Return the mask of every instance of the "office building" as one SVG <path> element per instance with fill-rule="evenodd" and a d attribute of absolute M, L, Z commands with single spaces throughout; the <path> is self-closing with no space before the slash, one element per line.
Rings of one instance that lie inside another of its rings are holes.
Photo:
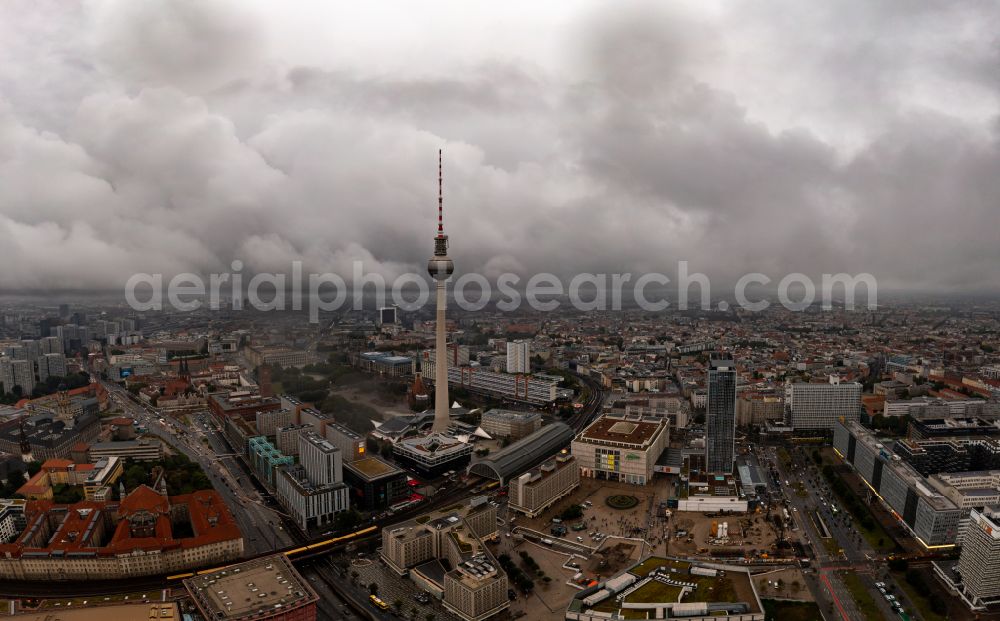
<path fill-rule="evenodd" d="M 53 336 L 47 336 L 39 340 L 41 352 L 44 354 L 53 353 L 64 353 L 61 340 Z"/>
<path fill-rule="evenodd" d="M 509 488 L 509 509 L 534 518 L 559 499 L 568 494 L 579 485 L 580 473 L 576 459 L 571 455 L 558 455 L 543 463 L 538 467 L 522 474 L 511 480 Z"/>
<path fill-rule="evenodd" d="M 862 407 L 861 402 L 862 384 L 855 382 L 841 382 L 838 376 L 830 376 L 829 381 L 825 383 L 792 383 L 787 391 L 787 400 L 789 412 L 789 425 L 796 430 L 832 430 L 836 422 L 842 419 L 846 421 L 858 421 Z"/>
<path fill-rule="evenodd" d="M 283 408 L 281 399 L 274 397 L 266 397 L 247 391 L 234 391 L 227 394 L 217 393 L 209 395 L 207 399 L 207 405 L 219 422 L 223 423 L 225 419 L 237 417 L 246 421 L 255 422 L 257 412 L 277 410 Z"/>
<path fill-rule="evenodd" d="M 0 544 L 4 544 L 8 543 L 14 539 L 23 531 L 26 526 L 25 510 L 28 501 L 24 499 L 0 499 Z"/>
<path fill-rule="evenodd" d="M 304 531 L 332 524 L 336 514 L 349 508 L 349 490 L 343 480 L 342 457 L 340 450 L 315 432 L 308 431 L 298 436 L 299 465 L 280 465 L 275 472 L 276 494 L 281 505 L 289 512 Z"/>
<path fill-rule="evenodd" d="M 364 370 L 387 377 L 402 377 L 412 375 L 414 371 L 414 361 L 411 357 L 393 355 L 388 352 L 364 352 L 352 358 L 352 362 Z"/>
<path fill-rule="evenodd" d="M 354 461 L 365 458 L 366 456 L 366 442 L 364 437 L 350 429 L 337 423 L 327 423 L 325 430 L 324 438 L 338 448 L 345 464 Z"/>
<path fill-rule="evenodd" d="M 710 358 L 708 374 L 708 391 L 706 403 L 706 468 L 709 473 L 732 473 L 735 457 L 736 405 L 736 395 L 737 373 L 734 361 L 731 356 L 718 354 Z"/>
<path fill-rule="evenodd" d="M 953 416 L 949 415 L 944 418 L 927 418 L 911 420 L 908 424 L 907 433 L 908 437 L 915 440 L 930 439 L 978 439 L 1000 436 L 1000 421 L 975 417 Z"/>
<path fill-rule="evenodd" d="M 299 439 L 299 462 L 306 470 L 311 480 L 318 485 L 326 485 L 343 481 L 342 472 L 343 455 L 338 448 L 321 436 L 315 433 L 306 433 Z"/>
<path fill-rule="evenodd" d="M 640 396 L 631 396 L 617 400 L 610 404 L 610 413 L 633 415 L 659 417 L 667 419 L 671 429 L 682 429 L 688 426 L 690 415 L 690 407 L 687 401 L 676 395 L 645 393 Z M 608 404 L 604 408 L 608 410 Z"/>
<path fill-rule="evenodd" d="M 785 405 L 784 398 L 779 396 L 756 394 L 739 395 L 737 402 L 737 426 L 742 427 L 754 426 L 762 427 L 770 423 L 784 421 Z"/>
<path fill-rule="evenodd" d="M 163 457 L 163 444 L 157 439 L 141 438 L 143 439 L 92 443 L 87 450 L 87 454 L 90 461 L 97 461 L 104 458 L 113 456 L 136 461 L 157 461 Z"/>
<path fill-rule="evenodd" d="M 580 468 L 581 476 L 644 485 L 652 479 L 655 464 L 667 446 L 669 439 L 669 426 L 664 418 L 604 415 L 586 427 L 572 442 L 572 452 Z"/>
<path fill-rule="evenodd" d="M 494 408 L 482 414 L 480 423 L 480 427 L 493 438 L 508 438 L 517 440 L 526 436 L 541 428 L 542 422 L 542 417 L 540 413 L 536 412 L 517 411 Z"/>
<path fill-rule="evenodd" d="M 292 424 L 276 429 L 275 434 L 275 445 L 279 451 L 287 455 L 292 455 L 297 456 L 299 453 L 299 436 L 316 429 L 310 424 Z"/>
<path fill-rule="evenodd" d="M 853 468 L 884 504 L 899 517 L 900 522 L 926 548 L 941 548 L 954 546 L 959 537 L 963 510 L 941 493 L 914 468 L 894 453 L 870 431 L 855 421 L 842 421 L 835 424 L 833 447 Z"/>
<path fill-rule="evenodd" d="M 475 393 L 538 406 L 551 404 L 558 396 L 558 378 L 543 378 L 536 376 L 520 375 L 494 372 L 482 367 L 448 367 L 447 372 L 450 384 Z"/>
<path fill-rule="evenodd" d="M 471 361 L 471 355 L 469 346 L 453 343 L 447 343 L 445 350 L 446 354 L 446 362 L 448 367 L 453 367 L 468 366 Z M 436 352 L 433 348 L 421 351 L 421 377 L 432 382 L 436 379 L 435 371 L 437 358 Z"/>
<path fill-rule="evenodd" d="M 44 381 L 49 377 L 67 377 L 67 366 L 65 356 L 61 353 L 45 353 L 37 359 L 39 380 Z"/>
<path fill-rule="evenodd" d="M 907 416 L 917 420 L 930 419 L 945 419 L 953 417 L 980 417 L 997 418 L 1000 414 L 1000 402 L 977 399 L 945 399 L 919 396 L 911 399 L 902 400 L 888 399 L 884 402 L 883 412 L 886 417 Z"/>
<path fill-rule="evenodd" d="M 957 571 L 961 574 L 963 595 L 974 607 L 982 607 L 992 604 L 1000 603 L 1000 506 L 993 506 L 978 510 L 971 510 L 970 527 L 965 535 Z"/>
<path fill-rule="evenodd" d="M 245 347 L 244 354 L 249 362 L 255 366 L 267 365 L 271 367 L 278 366 L 283 368 L 300 367 L 317 362 L 317 356 L 312 352 L 304 350 L 298 350 L 283 346 L 260 346 Z"/>
<path fill-rule="evenodd" d="M 294 457 L 290 455 L 284 455 L 264 436 L 257 436 L 248 439 L 248 460 L 259 480 L 263 481 L 268 488 L 273 490 L 275 483 L 275 470 L 281 466 L 294 464 Z"/>
<path fill-rule="evenodd" d="M 515 373 L 526 374 L 531 372 L 531 366 L 530 341 L 522 339 L 508 342 L 506 346 L 506 355 L 507 359 L 506 366 L 507 373 Z"/>
<path fill-rule="evenodd" d="M 275 410 L 262 410 L 256 411 L 254 415 L 257 428 L 261 435 L 272 437 L 276 434 L 278 428 L 287 426 L 292 424 L 294 414 L 292 410 L 283 408 Z"/>
<path fill-rule="evenodd" d="M 402 523 L 382 528 L 382 557 L 388 566 L 400 575 L 408 575 L 420 587 L 438 596 L 446 609 L 465 621 L 482 621 L 507 609 L 509 605 L 507 576 L 483 543 L 483 539 L 495 539 L 497 535 L 496 510 L 487 502 L 485 497 L 473 498 L 469 504 L 436 511 Z"/>
<path fill-rule="evenodd" d="M 289 513 L 304 532 L 308 532 L 312 529 L 327 528 L 333 524 L 336 514 L 349 508 L 349 489 L 344 482 L 321 485 L 311 480 L 305 468 L 300 465 L 282 466 L 277 469 L 275 475 L 276 496 L 284 509 Z"/>
<path fill-rule="evenodd" d="M 35 383 L 34 362 L 23 359 L 14 359 L 7 356 L 0 357 L 0 381 L 3 385 L 3 392 L 8 393 L 13 393 L 16 387 L 20 387 L 20 393 L 22 396 L 29 397 L 34 389 Z"/>
<path fill-rule="evenodd" d="M 316 609 L 319 598 L 308 583 L 285 556 L 280 554 L 255 559 L 185 579 L 184 586 L 204 619 L 216 621 L 314 621 L 317 617 Z"/>
<path fill-rule="evenodd" d="M 409 496 L 410 492 L 405 471 L 376 457 L 366 457 L 361 459 L 345 462 L 343 466 L 345 481 L 351 489 L 351 506 L 366 511 L 374 511 L 383 510 Z"/>
<path fill-rule="evenodd" d="M 391 325 L 395 325 L 397 322 L 397 312 L 398 310 L 396 306 L 390 306 L 388 307 L 380 307 L 378 310 L 378 323 L 380 326 Z"/>
<path fill-rule="evenodd" d="M 318 434 L 325 435 L 327 425 L 335 423 L 335 417 L 332 413 L 324 412 L 311 407 L 305 407 L 300 410 L 297 422 L 301 424 L 306 424 L 311 425 Z"/>

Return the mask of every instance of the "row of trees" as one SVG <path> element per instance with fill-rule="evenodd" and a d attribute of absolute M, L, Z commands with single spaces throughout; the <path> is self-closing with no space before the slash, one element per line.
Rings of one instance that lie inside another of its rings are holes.
<path fill-rule="evenodd" d="M 534 587 L 534 581 L 519 568 L 507 554 L 501 554 L 497 559 L 502 568 L 507 574 L 510 583 L 516 585 L 523 593 L 530 593 Z M 528 554 L 522 550 L 522 555 Z"/>
<path fill-rule="evenodd" d="M 871 530 L 876 527 L 874 521 L 868 509 L 859 499 L 849 487 L 837 474 L 832 465 L 827 465 L 822 468 L 823 475 L 827 480 L 832 490 L 842 501 L 845 507 L 855 518 L 861 527 L 867 530 Z"/>

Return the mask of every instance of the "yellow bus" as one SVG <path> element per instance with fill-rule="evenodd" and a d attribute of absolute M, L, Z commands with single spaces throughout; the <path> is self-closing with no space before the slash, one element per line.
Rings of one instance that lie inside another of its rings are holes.
<path fill-rule="evenodd" d="M 389 605 L 378 597 L 372 593 L 369 597 L 371 603 L 378 608 L 382 610 L 387 610 L 391 607 Z"/>

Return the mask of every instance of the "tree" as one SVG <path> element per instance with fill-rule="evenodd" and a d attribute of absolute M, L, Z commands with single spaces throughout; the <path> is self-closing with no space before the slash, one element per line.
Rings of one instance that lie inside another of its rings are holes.
<path fill-rule="evenodd" d="M 368 585 L 368 588 L 371 595 L 377 595 L 379 590 L 379 586 L 377 582 L 373 582 Z"/>
<path fill-rule="evenodd" d="M 24 471 L 16 470 L 9 474 L 6 482 L 0 489 L 0 498 L 20 498 L 21 496 L 17 494 L 17 490 L 24 484 L 27 482 L 28 477 Z"/>
<path fill-rule="evenodd" d="M 403 600 L 396 598 L 393 604 L 397 611 L 397 612 L 401 612 L 402 609 L 404 604 Z"/>
<path fill-rule="evenodd" d="M 580 505 L 576 504 L 571 505 L 560 514 L 559 518 L 563 520 L 571 520 L 580 518 L 583 514 L 583 511 Z"/>
<path fill-rule="evenodd" d="M 384 458 L 391 458 L 393 453 L 392 444 L 389 442 L 383 442 L 379 450 L 379 454 Z"/>
<path fill-rule="evenodd" d="M 359 512 L 354 509 L 350 509 L 336 514 L 334 518 L 334 527 L 338 530 L 346 530 L 354 527 L 361 521 L 362 517 Z"/>

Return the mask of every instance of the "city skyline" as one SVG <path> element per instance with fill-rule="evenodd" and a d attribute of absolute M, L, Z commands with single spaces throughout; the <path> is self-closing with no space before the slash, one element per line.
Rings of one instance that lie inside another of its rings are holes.
<path fill-rule="evenodd" d="M 16 618 L 271 620 L 604 621 L 626 619 L 873 621 L 1000 621 L 1000 182 L 1000 8 L 971 2 L 810 4 L 787 0 L 578 2 L 553 4 L 270 2 L 263 0 L 8 0 L 0 9 L 0 318 L 0 598 Z"/>

